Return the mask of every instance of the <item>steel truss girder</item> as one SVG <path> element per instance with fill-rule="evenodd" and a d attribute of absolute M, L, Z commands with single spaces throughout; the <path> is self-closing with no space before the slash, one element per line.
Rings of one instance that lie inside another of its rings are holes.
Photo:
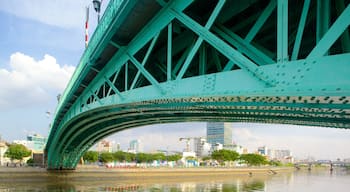
<path fill-rule="evenodd" d="M 74 152 L 67 147 L 73 147 L 79 151 L 84 152 L 83 148 L 92 139 L 98 140 L 109 134 L 128 128 L 135 127 L 142 125 L 150 124 L 150 119 L 152 119 L 152 123 L 161 123 L 187 121 L 202 120 L 213 121 L 211 120 L 234 121 L 254 121 L 276 123 L 283 121 L 289 121 L 295 124 L 307 124 L 307 122 L 321 126 L 328 125 L 350 126 L 347 122 L 350 115 L 349 107 L 343 106 L 348 104 L 349 98 L 337 97 L 320 97 L 316 99 L 310 96 L 306 97 L 291 97 L 287 96 L 281 97 L 242 97 L 234 97 L 190 98 L 175 100 L 164 99 L 145 102 L 136 103 L 132 106 L 127 107 L 126 105 L 116 106 L 109 106 L 106 108 L 96 108 L 97 112 L 87 112 L 79 116 L 74 120 L 68 124 L 70 133 L 66 133 L 66 139 L 63 139 L 58 149 L 62 149 L 61 154 L 70 151 L 71 159 L 76 158 Z M 79 141 L 78 147 L 72 143 L 75 139 Z M 334 122 L 326 121 L 333 118 Z M 94 113 L 99 115 L 89 115 L 89 113 Z M 84 136 L 81 140 L 78 136 Z M 307 116 L 309 120 L 303 119 Z M 56 149 L 57 154 L 61 152 Z M 109 121 L 108 125 L 104 123 Z M 174 105 L 175 102 L 179 105 Z"/>
<path fill-rule="evenodd" d="M 288 37 L 288 4 L 288 0 L 279 1 L 271 0 L 244 37 L 231 29 L 236 27 L 226 27 L 224 23 L 228 19 L 228 15 L 221 12 L 226 2 L 219 0 L 212 12 L 208 14 L 209 18 L 204 25 L 183 12 L 193 2 L 177 0 L 160 3 L 163 7 L 159 12 L 135 37 L 127 46 L 121 46 L 111 41 L 108 42 L 119 49 L 101 70 L 90 66 L 98 75 L 90 83 L 84 86 L 85 90 L 81 95 L 74 95 L 76 102 L 69 105 L 69 109 L 63 118 L 53 124 L 54 129 L 48 146 L 49 168 L 74 168 L 79 158 L 87 148 L 103 137 L 120 130 L 149 124 L 188 121 L 210 121 L 214 120 L 280 123 L 288 123 L 349 128 L 350 108 L 350 79 L 348 73 L 350 53 L 324 56 L 337 39 L 341 39 L 343 50 L 347 50 L 348 32 L 350 21 L 350 6 L 337 2 L 339 17 L 326 29 L 319 26 L 322 36 L 305 59 L 300 59 L 300 52 L 303 42 L 307 16 L 310 9 L 310 0 L 305 0 L 297 28 L 291 59 L 289 59 L 288 50 L 293 43 Z M 256 39 L 264 25 L 272 25 L 269 19 L 277 3 L 277 42 L 276 58 L 271 57 L 261 41 Z M 167 31 L 165 45 L 166 52 L 158 66 L 150 60 L 163 29 Z M 181 30 L 194 34 L 189 39 L 198 38 L 191 47 L 175 47 L 174 38 Z M 185 78 L 185 73 L 192 73 L 189 67 L 198 55 L 197 74 Z M 138 87 L 141 74 L 150 82 L 150 86 Z M 217 73 L 207 74 L 211 62 L 216 69 Z M 117 79 L 124 74 L 124 85 L 119 87 Z M 165 74 L 165 80 L 161 81 L 156 78 L 157 73 Z M 141 59 L 138 53 L 142 48 L 146 50 Z M 232 69 L 235 65 L 240 67 L 239 71 Z M 133 76 L 132 67 L 136 67 L 136 72 Z M 182 54 L 175 59 L 175 54 Z M 103 51 L 99 50 L 93 54 Z"/>
<path fill-rule="evenodd" d="M 325 108 L 334 110 L 338 108 L 340 113 L 349 108 L 348 104 L 349 98 L 340 99 L 337 101 L 325 98 L 319 101 L 315 97 L 313 100 L 312 96 L 316 91 L 318 95 L 349 95 L 349 89 L 347 85 L 348 81 L 343 86 L 339 85 L 338 86 L 330 85 L 326 87 L 321 87 L 314 81 L 310 79 L 314 74 L 322 74 L 325 78 L 321 85 L 333 78 L 332 73 L 327 75 L 329 66 L 333 65 L 334 61 L 341 61 L 336 65 L 341 71 L 337 71 L 337 80 L 342 81 L 346 80 L 347 76 L 345 69 L 350 58 L 350 53 L 344 57 L 340 56 L 334 57 L 329 56 L 320 61 L 315 62 L 311 60 L 304 60 L 292 62 L 287 65 L 278 67 L 273 65 L 265 66 L 266 70 L 274 71 L 281 76 L 278 84 L 284 84 L 277 88 L 273 88 L 269 91 L 261 87 L 264 91 L 264 95 L 271 95 L 270 99 L 263 100 L 270 103 L 261 105 L 267 107 L 271 106 L 280 107 L 288 106 L 288 102 L 296 107 L 304 107 L 313 103 L 319 107 L 324 104 Z M 249 90 L 249 86 L 245 91 L 229 91 L 229 87 L 236 87 L 240 85 L 240 82 L 234 83 L 224 89 L 220 85 L 227 81 L 234 82 L 235 77 L 243 80 L 244 75 L 248 77 L 243 71 L 231 71 L 220 75 L 216 74 L 201 77 L 204 79 L 186 79 L 181 82 L 173 93 L 173 97 L 181 98 L 185 97 L 184 93 L 189 94 L 189 90 L 194 91 L 189 95 L 215 96 L 215 94 L 226 95 L 241 95 L 242 99 L 237 105 L 243 107 L 247 105 L 250 106 L 260 106 L 249 102 L 254 102 L 254 97 L 247 99 L 242 95 L 259 95 L 263 92 L 258 92 L 254 89 Z M 62 148 L 64 144 L 69 147 L 71 144 L 65 144 L 71 139 L 84 134 L 74 129 L 70 129 L 61 140 L 61 145 L 57 148 Z M 144 91 L 154 93 L 154 98 L 164 98 L 165 102 L 167 97 L 163 97 L 160 93 L 151 87 L 145 87 L 143 91 L 139 89 L 132 90 L 137 97 L 141 97 Z M 300 83 L 303 81 L 315 83 L 304 87 L 293 85 L 294 90 L 286 91 L 287 84 Z M 209 83 L 212 87 L 204 84 L 197 89 L 192 88 L 187 86 L 193 84 L 197 84 L 203 82 Z M 81 114 L 90 114 L 95 109 L 99 109 L 101 105 L 91 106 L 90 110 L 86 110 Z M 83 121 L 78 121 L 92 127 L 99 122 L 93 119 L 91 123 Z M 311 68 L 307 71 L 298 71 L 297 69 L 304 65 Z M 110 96 L 108 102 L 106 97 L 104 103 L 110 103 L 113 108 L 112 100 L 114 96 Z M 307 100 L 297 98 L 301 95 L 310 95 Z M 304 109 L 309 111 L 310 115 L 318 113 L 312 111 L 312 108 L 308 107 Z M 283 94 L 287 98 L 284 103 L 283 100 L 277 98 Z M 289 72 L 292 77 L 285 77 L 284 72 Z M 227 112 L 240 110 L 236 108 L 229 109 L 228 107 Z M 296 112 L 303 114 L 303 110 L 295 108 Z M 92 117 L 99 119 L 109 119 L 93 115 Z M 130 103 L 132 99 L 125 98 L 125 103 Z M 195 101 L 200 101 L 200 99 L 190 97 L 189 99 Z M 287 114 L 288 109 L 283 108 L 278 115 L 283 111 Z M 294 81 L 292 76 L 300 76 L 300 78 Z M 252 113 L 255 109 L 246 109 L 248 113 Z M 136 114 L 144 113 L 144 110 L 136 111 Z M 73 123 L 80 128 L 85 126 Z M 118 115 L 119 118 L 125 118 L 124 116 Z M 273 99 L 273 95 L 278 96 Z M 298 105 L 292 103 L 299 102 Z M 229 106 L 227 102 L 224 106 Z M 165 113 L 161 110 L 160 114 Z M 214 103 L 209 105 L 216 104 L 214 99 Z M 153 117 L 156 113 L 152 113 Z M 155 101 L 154 104 L 159 103 Z M 308 77 L 307 73 L 310 73 Z M 326 111 L 322 113 L 328 113 Z M 110 106 L 106 104 L 105 106 Z"/>

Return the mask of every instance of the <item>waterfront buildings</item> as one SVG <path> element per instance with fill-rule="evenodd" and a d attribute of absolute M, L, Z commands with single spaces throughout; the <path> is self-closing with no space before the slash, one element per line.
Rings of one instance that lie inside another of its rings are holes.
<path fill-rule="evenodd" d="M 293 163 L 294 161 L 294 157 L 293 159 L 292 153 L 290 150 L 286 149 L 269 149 L 265 146 L 258 148 L 258 153 L 267 157 L 271 160 L 275 160 L 279 161 L 283 163 Z"/>
<path fill-rule="evenodd" d="M 30 150 L 35 153 L 43 153 L 44 149 L 46 144 L 47 138 L 42 136 L 38 134 L 35 134 L 31 135 L 27 135 L 27 140 L 14 140 L 13 143 L 20 144 L 24 145 L 26 147 Z"/>
<path fill-rule="evenodd" d="M 228 145 L 232 144 L 232 125 L 231 123 L 221 122 L 208 122 L 207 125 L 207 142 L 211 144 L 212 148 L 213 147 L 218 143 L 222 144 L 223 145 Z"/>

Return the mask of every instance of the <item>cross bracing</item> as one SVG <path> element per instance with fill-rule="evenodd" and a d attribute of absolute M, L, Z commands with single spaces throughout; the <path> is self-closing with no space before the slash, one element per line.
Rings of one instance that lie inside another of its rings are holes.
<path fill-rule="evenodd" d="M 191 121 L 218 121 L 274 123 L 349 128 L 350 105 L 349 100 L 350 78 L 349 74 L 350 48 L 349 28 L 350 20 L 350 6 L 348 0 L 331 1 L 327 0 L 307 0 L 303 1 L 285 0 L 222 0 L 200 1 L 179 0 L 159 1 L 145 0 L 133 1 L 111 0 L 102 19 L 81 59 L 78 67 L 66 89 L 58 106 L 46 149 L 48 168 L 53 169 L 74 169 L 81 155 L 97 141 L 113 133 L 129 128 L 152 124 Z"/>

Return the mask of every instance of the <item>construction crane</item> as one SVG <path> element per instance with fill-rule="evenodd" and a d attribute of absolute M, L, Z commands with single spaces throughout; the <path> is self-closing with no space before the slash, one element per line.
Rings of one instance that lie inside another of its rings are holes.
<path fill-rule="evenodd" d="M 179 138 L 179 141 L 181 141 L 185 140 L 186 144 L 186 152 L 190 152 L 190 140 L 193 139 L 202 138 L 200 137 L 188 137 L 184 138 Z"/>

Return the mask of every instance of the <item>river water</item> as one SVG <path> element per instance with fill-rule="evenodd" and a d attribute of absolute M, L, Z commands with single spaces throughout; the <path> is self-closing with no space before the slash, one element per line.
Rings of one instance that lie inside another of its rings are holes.
<path fill-rule="evenodd" d="M 271 192 L 311 192 L 315 191 L 320 192 L 325 192 L 350 191 L 350 170 L 338 168 L 331 172 L 327 169 L 306 171 L 308 170 L 302 170 L 285 173 L 278 173 L 274 175 L 232 175 L 223 177 L 213 176 L 200 178 L 192 177 L 161 179 L 152 179 L 124 180 L 120 178 L 101 178 L 95 177 L 91 178 L 71 179 L 39 179 L 31 178 L 16 180 L 0 180 L 0 192 L 5 191 L 78 191 L 84 192 L 87 191 L 144 191 L 148 192 L 165 191 L 173 192 L 182 191 L 225 192 L 258 192 L 262 191 Z"/>

